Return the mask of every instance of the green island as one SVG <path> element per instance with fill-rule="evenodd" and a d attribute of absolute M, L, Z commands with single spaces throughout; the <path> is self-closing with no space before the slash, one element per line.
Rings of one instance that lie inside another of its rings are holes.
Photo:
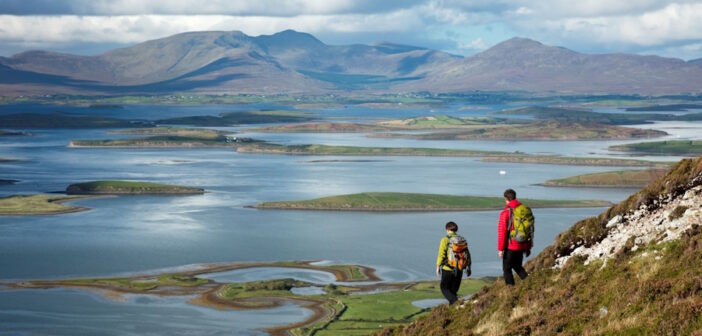
<path fill-rule="evenodd" d="M 603 113 L 582 109 L 578 109 L 555 107 L 525 107 L 516 109 L 502 111 L 491 113 L 494 115 L 520 115 L 531 116 L 537 119 L 544 120 L 556 120 L 569 122 L 588 123 L 592 123 L 606 125 L 623 125 L 646 124 L 656 121 L 697 121 L 702 120 L 702 113 L 693 113 L 681 115 L 671 114 L 649 113 Z"/>
<path fill-rule="evenodd" d="M 677 155 L 696 156 L 702 154 L 702 140 L 667 140 L 669 141 L 646 142 L 622 145 L 610 146 L 609 149 L 615 151 L 622 151 L 646 154 L 661 155 Z"/>
<path fill-rule="evenodd" d="M 203 194 L 205 189 L 199 188 L 189 187 L 174 185 L 157 183 L 134 181 L 106 180 L 104 181 L 95 181 L 72 184 L 66 188 L 66 193 L 70 195 L 127 195 L 150 194 L 177 195 L 182 195 Z"/>
<path fill-rule="evenodd" d="M 647 185 L 651 182 L 663 176 L 667 173 L 667 169 L 648 169 L 644 170 L 630 170 L 606 172 L 580 175 L 546 181 L 543 185 L 557 187 L 604 187 L 627 188 L 634 188 L 643 187 Z"/>
<path fill-rule="evenodd" d="M 190 138 L 215 139 L 222 139 L 222 137 L 230 134 L 230 132 L 201 128 L 191 128 L 169 127 L 150 127 L 146 128 L 128 129 L 110 132 L 113 134 L 134 135 L 167 136 L 176 136 Z"/>
<path fill-rule="evenodd" d="M 368 124 L 359 123 L 337 122 L 325 122 L 303 123 L 283 125 L 278 125 L 249 129 L 253 132 L 286 133 L 355 133 L 384 132 L 400 130 L 450 129 L 459 129 L 484 125 L 493 125 L 508 122 L 504 119 L 500 119 L 491 117 L 457 117 L 442 115 L 435 116 L 418 117 L 406 119 L 394 120 L 386 120 Z"/>
<path fill-rule="evenodd" d="M 560 165 L 583 166 L 601 166 L 624 167 L 645 167 L 664 168 L 669 167 L 675 162 L 668 162 L 652 161 L 632 159 L 607 158 L 589 157 L 572 157 L 549 155 L 508 154 L 506 155 L 497 155 L 485 156 L 481 159 L 486 162 L 522 163 L 523 164 L 547 164 Z"/>
<path fill-rule="evenodd" d="M 129 120 L 98 116 L 86 115 L 65 114 L 58 112 L 52 113 L 20 113 L 4 115 L 0 116 L 0 126 L 12 128 L 44 128 L 48 129 L 65 128 L 129 128 L 153 126 L 152 122 L 147 121 Z"/>
<path fill-rule="evenodd" d="M 0 198 L 0 215 L 9 216 L 40 215 L 49 215 L 70 213 L 88 210 L 88 208 L 77 206 L 65 205 L 63 202 L 87 198 L 83 196 L 71 196 L 40 194 L 35 194 L 33 195 L 13 195 Z"/>
<path fill-rule="evenodd" d="M 158 120 L 156 124 L 169 125 L 182 125 L 205 126 L 228 126 L 244 124 L 282 123 L 297 122 L 302 122 L 309 121 L 313 119 L 312 113 L 300 111 L 280 110 L 263 110 L 261 111 L 233 112 L 223 113 L 218 116 L 191 116 L 171 118 Z"/>
<path fill-rule="evenodd" d="M 698 104 L 665 104 L 661 105 L 653 105 L 634 107 L 629 107 L 624 110 L 629 111 L 638 111 L 642 112 L 651 111 L 687 111 L 691 109 L 702 109 L 702 105 Z"/>
<path fill-rule="evenodd" d="M 408 138 L 422 140 L 596 140 L 648 138 L 664 136 L 668 134 L 662 131 L 589 123 L 570 122 L 555 120 L 551 120 L 515 125 L 498 125 L 478 126 L 466 129 L 416 134 L 390 133 L 375 133 L 370 136 L 386 138 Z"/>
<path fill-rule="evenodd" d="M 367 147 L 345 146 L 315 145 L 283 145 L 264 142 L 254 142 L 241 145 L 237 147 L 237 151 L 241 153 L 289 154 L 292 155 L 331 155 L 354 156 L 434 156 L 457 157 L 479 157 L 484 156 L 505 154 L 507 153 L 488 151 L 433 148 L 390 147 Z"/>
<path fill-rule="evenodd" d="M 504 198 L 500 197 L 465 196 L 430 194 L 383 192 L 362 193 L 325 197 L 311 200 L 291 201 L 265 202 L 256 205 L 258 209 L 312 210 L 349 211 L 435 211 L 470 211 L 493 210 L 504 208 Z M 593 200 L 547 200 L 523 199 L 524 203 L 534 208 L 581 207 L 602 207 L 612 205 L 608 202 Z"/>
<path fill-rule="evenodd" d="M 308 261 L 291 261 L 286 262 L 254 263 L 227 263 L 200 265 L 182 272 L 137 275 L 129 277 L 21 281 L 7 285 L 11 288 L 38 289 L 57 288 L 99 289 L 109 299 L 119 299 L 125 294 L 148 294 L 164 296 L 194 296 L 188 303 L 220 309 L 253 310 L 272 308 L 291 302 L 312 311 L 313 315 L 303 321 L 280 327 L 273 327 L 265 330 L 273 335 L 363 335 L 386 328 L 408 323 L 427 313 L 429 309 L 413 305 L 415 301 L 441 298 L 438 281 L 422 281 L 395 283 L 381 282 L 372 268 L 356 265 L 321 265 Z M 344 284 L 316 284 L 287 278 L 238 283 L 221 283 L 198 276 L 241 269 L 281 267 L 328 272 L 334 275 L 336 279 Z M 491 282 L 487 279 L 464 279 L 459 293 L 462 297 L 476 292 Z M 294 289 L 315 288 L 315 293 L 309 295 L 295 294 Z M 353 285 L 360 281 L 364 284 Z"/>

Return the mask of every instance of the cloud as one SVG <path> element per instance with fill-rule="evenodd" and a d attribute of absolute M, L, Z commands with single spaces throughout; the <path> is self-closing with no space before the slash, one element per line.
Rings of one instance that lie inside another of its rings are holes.
<path fill-rule="evenodd" d="M 454 53 L 471 54 L 514 36 L 522 36 L 584 52 L 610 52 L 665 53 L 670 56 L 680 51 L 680 57 L 702 57 L 702 51 L 681 48 L 682 45 L 691 45 L 702 40 L 702 2 L 698 0 L 679 0 L 675 1 L 647 0 L 628 1 L 590 0 L 575 1 L 557 0 L 530 1 L 524 0 L 390 0 L 384 1 L 362 0 L 279 0 L 232 1 L 218 0 L 207 1 L 181 0 L 162 1 L 150 0 L 76 0 L 60 1 L 38 0 L 0 0 L 0 36 L 0 54 L 25 46 L 36 48 L 51 48 L 56 46 L 103 45 L 127 45 L 187 31 L 218 30 L 240 30 L 249 35 L 271 34 L 286 29 L 308 32 L 321 37 L 326 44 L 365 43 L 382 40 L 438 48 Z"/>

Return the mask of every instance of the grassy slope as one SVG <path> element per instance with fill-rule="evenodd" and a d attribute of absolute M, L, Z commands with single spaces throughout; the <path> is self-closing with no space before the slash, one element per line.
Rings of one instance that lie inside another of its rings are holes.
<path fill-rule="evenodd" d="M 577 187 L 644 187 L 649 183 L 665 175 L 667 169 L 651 169 L 649 170 L 633 170 L 606 172 L 581 175 L 573 176 L 560 179 L 548 180 L 543 185 L 550 186 Z"/>
<path fill-rule="evenodd" d="M 164 193 L 162 194 L 185 193 L 204 193 L 203 189 L 197 188 L 173 185 L 157 183 L 133 181 L 106 180 L 104 181 L 96 181 L 72 184 L 67 187 L 67 193 L 72 194 L 99 194 L 122 193 L 147 194 Z"/>
<path fill-rule="evenodd" d="M 690 187 L 701 183 L 702 158 L 694 160 L 682 160 L 665 176 L 598 216 L 582 220 L 556 238 L 555 242 L 526 265 L 531 274 L 526 280 L 518 282 L 516 288 L 508 289 L 501 280 L 481 290 L 462 310 L 449 309 L 445 306 L 435 309 L 425 317 L 405 327 L 384 330 L 381 335 L 433 335 L 462 334 L 513 335 L 522 334 L 547 335 L 559 333 L 565 335 L 688 335 L 702 328 L 702 284 L 699 276 L 702 272 L 702 229 L 698 226 L 686 233 L 680 240 L 660 245 L 652 244 L 636 251 L 626 249 L 603 267 L 601 263 L 592 263 L 586 267 L 580 259 L 572 258 L 562 270 L 551 269 L 557 256 L 569 255 L 577 247 L 594 245 L 607 235 L 608 230 L 605 225 L 611 218 L 642 206 L 653 206 L 657 196 L 670 194 L 679 195 Z"/>
<path fill-rule="evenodd" d="M 640 153 L 664 155 L 698 155 L 702 154 L 702 140 L 671 140 L 667 141 L 647 142 L 622 145 L 610 146 L 610 150 L 635 152 Z"/>
<path fill-rule="evenodd" d="M 0 198 L 0 215 L 40 215 L 57 214 L 81 211 L 86 209 L 82 207 L 72 206 L 61 204 L 61 201 L 64 201 L 79 198 L 73 197 L 39 194 L 37 195 L 16 195 Z"/>
<path fill-rule="evenodd" d="M 467 210 L 500 209 L 504 207 L 504 198 L 498 197 L 462 196 L 427 194 L 397 193 L 388 192 L 384 193 L 364 193 L 326 197 L 317 199 L 300 201 L 266 202 L 259 204 L 259 208 L 309 209 L 352 210 L 428 210 Z M 597 201 L 540 200 L 524 199 L 524 203 L 532 207 L 567 207 L 590 206 L 605 206 L 609 203 Z"/>

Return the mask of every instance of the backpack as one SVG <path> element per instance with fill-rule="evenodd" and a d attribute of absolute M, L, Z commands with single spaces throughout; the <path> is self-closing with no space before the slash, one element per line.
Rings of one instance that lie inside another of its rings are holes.
<path fill-rule="evenodd" d="M 510 208 L 509 233 L 510 239 L 519 243 L 529 242 L 533 240 L 534 232 L 535 220 L 531 209 L 523 204 L 521 204 L 514 208 Z"/>
<path fill-rule="evenodd" d="M 446 236 L 449 240 L 447 247 L 447 256 L 444 264 L 455 270 L 464 270 L 467 266 L 469 255 L 468 249 L 467 242 L 464 237 L 458 235 L 453 236 Z"/>

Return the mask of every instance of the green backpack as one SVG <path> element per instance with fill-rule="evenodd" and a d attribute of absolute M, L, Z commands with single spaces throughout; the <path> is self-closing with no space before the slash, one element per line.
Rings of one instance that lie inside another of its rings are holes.
<path fill-rule="evenodd" d="M 510 239 L 519 243 L 523 243 L 532 241 L 534 234 L 534 217 L 531 209 L 523 204 L 521 204 L 510 211 L 510 229 L 509 227 L 510 235 Z"/>

